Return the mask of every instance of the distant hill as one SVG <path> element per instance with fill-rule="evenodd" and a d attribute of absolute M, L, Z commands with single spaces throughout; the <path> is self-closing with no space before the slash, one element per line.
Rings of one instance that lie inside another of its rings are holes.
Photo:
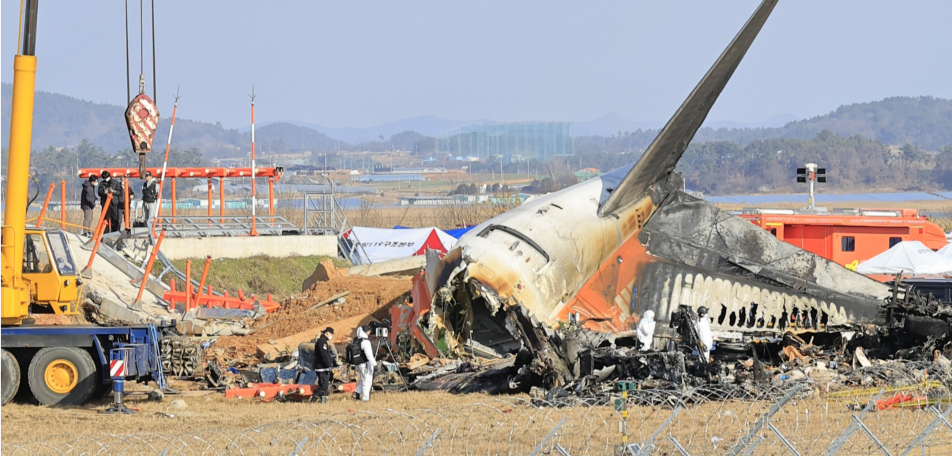
<path fill-rule="evenodd" d="M 842 106 L 829 114 L 788 124 L 782 128 L 786 137 L 810 138 L 824 129 L 844 136 L 858 134 L 865 137 L 878 139 L 884 143 L 898 145 L 908 143 L 935 150 L 952 143 L 952 100 L 925 96 L 918 97 L 891 97 L 880 101 Z"/>
<path fill-rule="evenodd" d="M 406 119 L 366 128 L 336 128 L 307 123 L 290 121 L 283 122 L 313 129 L 324 133 L 329 137 L 351 144 L 356 144 L 377 141 L 382 134 L 386 139 L 401 132 L 412 131 L 425 136 L 436 137 L 456 127 L 466 124 L 467 122 L 443 119 L 433 116 L 424 116 Z"/>
<path fill-rule="evenodd" d="M 50 146 L 75 148 L 85 139 L 111 153 L 130 148 L 128 134 L 123 121 L 123 106 L 101 104 L 49 92 L 37 91 L 35 96 L 33 142 L 35 148 Z M 437 135 L 462 123 L 429 116 L 403 120 L 365 129 L 349 128 L 329 128 L 294 122 L 276 122 L 257 127 L 256 140 L 263 149 L 284 152 L 300 151 L 302 147 L 307 150 L 320 151 L 352 150 L 357 142 L 380 144 L 379 135 L 394 141 L 394 145 L 403 148 L 412 148 L 416 140 L 429 135 Z M 173 146 L 180 149 L 198 148 L 207 158 L 228 157 L 247 153 L 250 149 L 250 130 L 226 129 L 220 124 L 177 118 Z M 9 137 L 12 85 L 4 82 L 0 88 L 2 100 L 2 131 L 5 139 Z M 156 135 L 156 149 L 164 148 L 171 120 L 168 113 L 163 114 Z M 329 131 L 337 136 L 331 137 L 320 131 Z"/>
<path fill-rule="evenodd" d="M 952 100 L 924 96 L 920 97 L 894 97 L 874 102 L 845 105 L 828 114 L 788 123 L 782 126 L 749 128 L 752 124 L 739 124 L 728 122 L 710 122 L 705 125 L 733 127 L 729 128 L 702 128 L 692 142 L 729 141 L 743 146 L 753 141 L 784 138 L 811 139 L 824 129 L 843 136 L 859 135 L 894 145 L 911 144 L 935 151 L 952 143 Z M 425 115 L 369 128 L 330 128 L 298 122 L 278 122 L 258 127 L 257 139 L 266 150 L 289 152 L 303 149 L 321 152 L 340 150 L 376 150 L 391 143 L 404 149 L 428 149 L 419 146 L 464 123 Z M 60 146 L 76 147 L 85 139 L 111 153 L 129 148 L 129 141 L 122 117 L 123 107 L 86 101 L 64 95 L 38 91 L 35 97 L 33 147 Z M 590 122 L 576 122 L 573 127 L 576 149 L 604 148 L 608 142 L 616 152 L 637 151 L 647 147 L 657 134 L 662 122 L 633 122 L 617 114 L 610 114 Z M 173 146 L 184 150 L 196 148 L 209 158 L 233 156 L 247 152 L 250 146 L 250 131 L 223 128 L 220 123 L 210 123 L 179 118 L 176 122 Z M 12 85 L 5 83 L 0 86 L 2 133 L 8 139 Z M 162 148 L 168 136 L 169 114 L 165 112 L 156 135 L 156 148 Z M 766 125 L 784 122 L 790 115 L 778 115 L 759 124 Z"/>
<path fill-rule="evenodd" d="M 335 150 L 340 141 L 332 138 L 314 129 L 282 122 L 278 122 L 256 128 L 256 139 L 264 150 L 272 150 L 276 152 L 285 153 L 301 150 L 302 146 L 305 150 L 326 151 Z M 346 150 L 350 148 L 350 144 L 344 142 L 342 149 Z M 250 145 L 250 134 L 248 140 Z"/>
<path fill-rule="evenodd" d="M 732 141 L 744 145 L 755 140 L 783 138 L 808 139 L 825 130 L 844 136 L 859 135 L 894 145 L 912 144 L 932 150 L 937 150 L 952 143 L 952 100 L 928 96 L 914 97 L 893 97 L 873 102 L 845 105 L 828 114 L 789 123 L 778 128 L 736 129 L 701 129 L 695 138 L 695 142 L 720 141 Z"/>
<path fill-rule="evenodd" d="M 109 152 L 132 148 L 123 117 L 124 108 L 116 105 L 101 104 L 53 93 L 36 91 L 34 106 L 33 145 L 37 149 L 48 146 L 63 147 L 76 147 L 85 139 Z M 236 130 L 225 129 L 220 125 L 177 118 L 173 146 L 183 149 L 197 148 L 210 156 L 231 155 L 246 141 L 243 134 Z M 4 137 L 9 138 L 12 92 L 12 85 L 4 82 L 0 88 L 1 103 L 0 120 Z M 156 149 L 164 149 L 164 144 L 167 140 L 170 122 L 169 112 L 160 118 L 159 128 L 156 133 Z M 7 147 L 7 138 L 2 147 Z M 250 135 L 246 142 L 250 143 Z"/>
<path fill-rule="evenodd" d="M 572 129 L 573 136 L 611 136 L 621 132 L 641 130 L 652 131 L 656 132 L 665 125 L 665 121 L 633 121 L 617 113 L 613 112 L 591 121 L 574 122 Z M 703 129 L 745 129 L 781 127 L 792 121 L 797 121 L 798 117 L 788 114 L 779 114 L 763 121 L 755 122 L 713 121 L 709 119 L 703 124 Z"/>

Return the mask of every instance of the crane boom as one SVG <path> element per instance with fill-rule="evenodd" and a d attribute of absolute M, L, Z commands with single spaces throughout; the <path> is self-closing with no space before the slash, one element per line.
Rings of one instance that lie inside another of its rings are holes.
<path fill-rule="evenodd" d="M 14 60 L 14 76 L 9 147 L 5 209 L 2 230 L 2 255 L 3 259 L 2 274 L 2 302 L 0 309 L 3 324 L 19 324 L 29 313 L 30 291 L 22 272 L 29 172 L 33 118 L 36 68 L 35 46 L 38 0 L 25 0 L 21 27 L 20 46 Z"/>

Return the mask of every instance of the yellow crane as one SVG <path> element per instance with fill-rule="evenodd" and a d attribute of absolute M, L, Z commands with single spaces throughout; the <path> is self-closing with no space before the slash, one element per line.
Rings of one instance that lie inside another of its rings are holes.
<path fill-rule="evenodd" d="M 34 325 L 29 314 L 39 306 L 49 305 L 55 313 L 75 313 L 81 282 L 65 235 L 62 231 L 27 228 L 28 188 L 35 81 L 37 62 L 35 51 L 38 0 L 23 0 L 14 77 L 5 208 L 2 230 L 2 290 L 0 340 L 2 347 L 2 370 L 0 374 L 3 405 L 22 391 L 45 405 L 79 405 L 93 396 L 106 393 L 110 385 L 122 384 L 125 379 L 154 379 L 161 389 L 166 387 L 158 347 L 162 339 L 175 329 L 170 325 L 104 326 L 86 325 L 47 326 Z M 115 377 L 110 376 L 109 362 L 119 352 L 125 353 L 130 367 Z"/>
<path fill-rule="evenodd" d="M 37 0 L 25 1 L 18 40 L 18 53 L 14 59 L 14 74 L 4 219 L 2 227 L 2 300 L 0 311 L 3 325 L 20 325 L 29 317 L 31 304 L 51 304 L 56 313 L 75 311 L 68 305 L 77 300 L 80 282 L 65 236 L 60 232 L 48 232 L 39 228 L 30 229 L 26 228 L 26 220 L 35 81 L 37 62 L 35 55 Z"/>

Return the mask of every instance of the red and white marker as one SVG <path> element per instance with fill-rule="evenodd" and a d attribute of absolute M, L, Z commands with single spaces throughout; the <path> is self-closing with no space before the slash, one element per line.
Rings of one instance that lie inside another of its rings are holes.
<path fill-rule="evenodd" d="M 126 368 L 124 360 L 110 360 L 110 377 L 126 377 Z"/>

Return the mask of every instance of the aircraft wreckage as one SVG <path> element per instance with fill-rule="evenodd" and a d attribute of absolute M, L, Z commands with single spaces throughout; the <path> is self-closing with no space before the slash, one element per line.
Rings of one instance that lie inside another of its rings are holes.
<path fill-rule="evenodd" d="M 865 335 L 883 335 L 921 323 L 929 328 L 917 337 L 938 340 L 949 333 L 941 305 L 912 293 L 896 294 L 893 289 L 782 241 L 761 228 L 683 192 L 681 177 L 673 169 L 778 1 L 764 1 L 636 163 L 523 204 L 472 229 L 442 258 L 430 252 L 425 271 L 414 278 L 413 305 L 394 309 L 392 341 L 424 351 L 430 357 L 494 360 L 490 369 L 460 369 L 441 375 L 429 374 L 417 381 L 417 388 L 500 392 L 526 389 L 529 384 L 555 388 L 587 379 L 670 377 L 699 364 L 684 336 L 683 317 L 704 306 L 710 309 L 711 326 L 722 356 L 731 350 L 750 353 L 749 342 L 788 339 L 802 333 Z M 646 353 L 628 349 L 640 316 L 651 309 L 657 317 L 654 348 L 670 348 Z M 673 340 L 681 340 L 682 350 L 671 349 Z"/>

